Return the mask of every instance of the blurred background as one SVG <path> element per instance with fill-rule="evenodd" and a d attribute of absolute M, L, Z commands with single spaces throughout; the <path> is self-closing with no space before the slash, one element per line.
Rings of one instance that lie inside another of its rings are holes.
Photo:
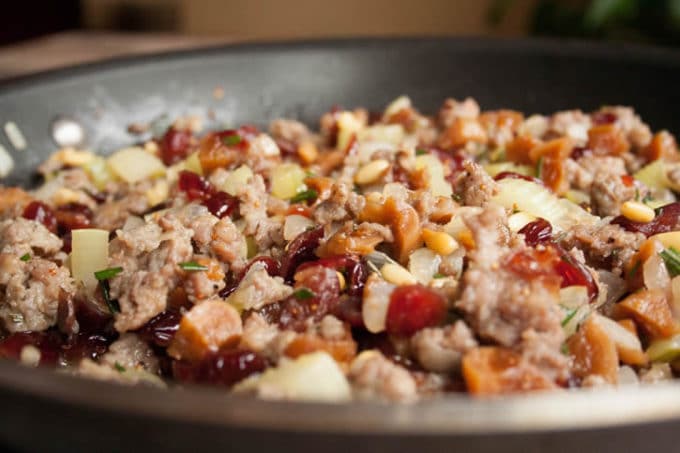
<path fill-rule="evenodd" d="M 680 46 L 680 0 L 307 0 L 23 0 L 3 3 L 3 26 L 0 30 L 0 77 L 14 76 L 61 66 L 128 54 L 135 54 L 238 41 L 364 36 L 453 35 L 515 36 L 533 35 L 641 42 L 667 46 Z"/>

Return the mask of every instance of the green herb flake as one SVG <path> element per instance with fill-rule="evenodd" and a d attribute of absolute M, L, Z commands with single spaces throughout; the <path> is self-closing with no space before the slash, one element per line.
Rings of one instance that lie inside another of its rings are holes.
<path fill-rule="evenodd" d="M 565 355 L 569 355 L 570 353 L 568 344 L 566 342 L 562 344 L 560 349 L 562 354 Z"/>
<path fill-rule="evenodd" d="M 108 280 L 118 275 L 123 271 L 122 267 L 114 267 L 94 272 L 94 275 L 97 280 L 100 281 Z"/>
<path fill-rule="evenodd" d="M 294 297 L 299 300 L 306 300 L 312 298 L 316 296 L 314 292 L 313 292 L 307 288 L 301 288 L 297 290 L 293 293 Z"/>
<path fill-rule="evenodd" d="M 113 315 L 121 311 L 118 305 L 117 301 L 112 300 L 110 296 L 110 289 L 109 285 L 108 280 L 100 280 L 100 286 L 102 290 L 102 294 L 104 301 L 109 309 L 110 313 Z"/>
<path fill-rule="evenodd" d="M 292 203 L 298 203 L 304 201 L 313 200 L 317 198 L 318 194 L 316 190 L 312 189 L 309 189 L 304 191 L 300 192 L 290 199 L 291 204 Z"/>
<path fill-rule="evenodd" d="M 576 314 L 578 310 L 579 309 L 569 309 L 571 310 L 567 310 L 567 314 L 566 315 L 563 319 L 560 326 L 564 327 L 573 319 Z"/>
<path fill-rule="evenodd" d="M 428 151 L 424 149 L 420 149 L 420 147 L 418 150 L 417 148 L 415 152 L 416 156 L 419 156 L 428 154 Z"/>
<path fill-rule="evenodd" d="M 651 202 L 653 201 L 653 197 L 652 197 L 651 193 L 648 193 L 643 197 L 642 202 L 642 203 L 646 204 Z"/>
<path fill-rule="evenodd" d="M 126 368 L 119 363 L 117 362 L 115 362 L 114 366 L 117 371 L 121 373 L 125 372 L 126 370 Z"/>
<path fill-rule="evenodd" d="M 676 249 L 673 246 L 660 252 L 660 256 L 661 256 L 671 277 L 676 277 L 674 276 L 680 275 L 680 252 Z"/>
<path fill-rule="evenodd" d="M 535 169 L 536 175 L 536 176 L 538 179 L 542 179 L 543 161 L 543 156 L 540 156 L 536 165 L 536 171 Z"/>
<path fill-rule="evenodd" d="M 434 280 L 435 279 L 445 278 L 447 276 L 441 273 L 435 273 L 433 276 Z"/>
<path fill-rule="evenodd" d="M 31 259 L 31 255 L 28 253 L 25 254 L 20 257 L 20 259 L 21 261 L 26 262 L 30 260 Z"/>
<path fill-rule="evenodd" d="M 628 274 L 628 278 L 633 278 L 637 273 L 640 267 L 641 263 L 639 259 L 635 261 Z"/>
<path fill-rule="evenodd" d="M 222 141 L 225 145 L 230 146 L 234 146 L 239 144 L 243 141 L 241 136 L 237 134 L 233 134 L 222 138 Z"/>
<path fill-rule="evenodd" d="M 200 271 L 204 271 L 208 270 L 208 267 L 200 264 L 194 261 L 191 261 L 187 262 L 179 263 L 179 266 L 182 270 L 187 271 L 193 272 Z"/>

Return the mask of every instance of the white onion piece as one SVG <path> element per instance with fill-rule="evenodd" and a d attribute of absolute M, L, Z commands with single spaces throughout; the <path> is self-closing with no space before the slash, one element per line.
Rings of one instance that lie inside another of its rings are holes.
<path fill-rule="evenodd" d="M 72 231 L 71 273 L 76 282 L 82 282 L 88 290 L 93 291 L 98 283 L 93 273 L 108 268 L 108 254 L 109 232 L 105 230 L 95 229 L 78 229 Z"/>
<path fill-rule="evenodd" d="M 375 274 L 371 274 L 366 282 L 363 293 L 362 317 L 367 330 L 373 333 L 378 333 L 385 330 L 387 313 L 390 301 L 390 297 L 396 286 L 381 279 Z"/>
<path fill-rule="evenodd" d="M 571 286 L 560 289 L 560 299 L 559 304 L 565 308 L 570 309 L 575 309 L 588 304 L 589 300 L 588 292 L 586 286 Z"/>
<path fill-rule="evenodd" d="M 109 169 L 119 178 L 128 183 L 133 183 L 164 174 L 166 169 L 161 160 L 157 157 L 147 152 L 143 148 L 137 147 L 131 147 L 122 149 L 111 155 L 107 161 Z"/>
<path fill-rule="evenodd" d="M 434 274 L 438 272 L 441 261 L 441 257 L 429 249 L 427 248 L 420 248 L 412 252 L 409 258 L 408 269 L 420 284 L 427 285 L 433 278 Z"/>
<path fill-rule="evenodd" d="M 630 385 L 639 385 L 639 379 L 636 373 L 630 366 L 625 365 L 620 367 L 619 366 L 618 375 L 618 379 L 617 381 L 619 386 Z"/>
<path fill-rule="evenodd" d="M 127 218 L 122 228 L 123 231 L 129 231 L 142 226 L 145 224 L 145 221 L 140 217 L 132 215 L 132 216 L 127 217 Z"/>
<path fill-rule="evenodd" d="M 8 152 L 4 147 L 0 145 L 0 178 L 3 178 L 9 175 L 12 171 L 14 167 L 14 161 L 11 156 Z"/>
<path fill-rule="evenodd" d="M 309 228 L 315 225 L 313 221 L 308 218 L 304 216 L 298 215 L 288 215 L 285 219 L 283 230 L 283 235 L 285 240 L 288 241 L 292 240 L 299 235 L 304 232 Z"/>
<path fill-rule="evenodd" d="M 592 316 L 597 323 L 607 334 L 615 344 L 618 350 L 637 351 L 642 352 L 642 347 L 639 338 L 634 334 L 613 320 L 609 318 L 593 313 Z"/>
<path fill-rule="evenodd" d="M 662 257 L 658 254 L 654 254 L 646 260 L 643 266 L 643 279 L 646 287 L 651 290 L 660 290 L 664 292 L 669 292 L 671 282 L 670 277 Z"/>

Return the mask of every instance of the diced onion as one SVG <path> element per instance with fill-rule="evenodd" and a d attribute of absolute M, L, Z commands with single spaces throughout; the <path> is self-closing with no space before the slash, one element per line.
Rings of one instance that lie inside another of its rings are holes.
<path fill-rule="evenodd" d="M 348 400 L 351 396 L 350 386 L 343 372 L 333 358 L 327 352 L 314 352 L 309 354 L 305 354 L 294 360 L 282 360 L 277 367 L 268 368 L 263 374 L 237 384 L 234 390 L 238 392 L 255 391 L 261 398 L 290 399 L 309 401 L 342 402 Z"/>
<path fill-rule="evenodd" d="M 429 191 L 434 195 L 449 198 L 452 196 L 453 191 L 450 183 L 444 178 L 444 168 L 441 161 L 435 156 L 430 154 L 427 154 L 416 157 L 416 170 L 426 169 L 427 177 L 426 179 Z"/>
<path fill-rule="evenodd" d="M 230 173 L 224 180 L 220 188 L 232 196 L 237 196 L 238 192 L 245 186 L 246 186 L 253 177 L 253 172 L 247 165 L 243 165 Z"/>
<path fill-rule="evenodd" d="M 299 235 L 304 232 L 309 228 L 315 225 L 313 221 L 308 218 L 304 216 L 298 215 L 288 215 L 285 219 L 283 230 L 283 235 L 285 240 L 289 241 L 293 239 Z"/>
<path fill-rule="evenodd" d="M 105 230 L 95 229 L 78 229 L 72 231 L 71 273 L 76 282 L 82 282 L 88 290 L 93 291 L 98 283 L 93 273 L 108 268 L 108 254 L 109 232 Z"/>
<path fill-rule="evenodd" d="M 671 284 L 670 276 L 664 262 L 662 257 L 658 254 L 654 254 L 648 258 L 643 265 L 643 280 L 646 287 L 651 290 L 660 290 L 666 293 L 670 288 L 670 282 Z"/>
<path fill-rule="evenodd" d="M 592 313 L 593 318 L 597 323 L 607 334 L 619 350 L 635 351 L 642 353 L 642 347 L 639 338 L 634 334 L 615 321 L 604 316 Z"/>
<path fill-rule="evenodd" d="M 9 121 L 4 126 L 5 132 L 10 142 L 15 149 L 20 151 L 27 149 L 27 143 L 25 138 L 23 134 L 15 122 Z"/>
<path fill-rule="evenodd" d="M 340 150 L 345 150 L 354 136 L 365 126 L 362 123 L 352 112 L 344 111 L 337 114 L 337 128 L 338 126 L 337 143 L 336 148 Z"/>
<path fill-rule="evenodd" d="M 648 187 L 654 189 L 664 189 L 669 187 L 669 181 L 666 175 L 664 161 L 660 159 L 652 162 L 644 167 L 634 174 L 634 178 L 638 180 Z"/>
<path fill-rule="evenodd" d="M 91 161 L 84 165 L 84 169 L 95 186 L 100 190 L 104 190 L 107 184 L 111 181 L 113 177 L 105 159 L 100 156 L 95 156 Z"/>
<path fill-rule="evenodd" d="M 0 178 L 7 177 L 12 171 L 14 167 L 14 161 L 11 156 L 5 148 L 0 144 Z"/>
<path fill-rule="evenodd" d="M 140 147 L 132 147 L 122 149 L 110 156 L 108 160 L 108 165 L 112 172 L 119 178 L 128 183 L 134 183 L 149 178 L 164 174 L 166 168 L 158 157 L 150 154 Z"/>
<path fill-rule="evenodd" d="M 408 96 L 402 95 L 393 100 L 386 108 L 383 115 L 387 118 L 391 116 L 396 114 L 405 109 L 411 108 L 412 104 L 411 100 Z"/>
<path fill-rule="evenodd" d="M 372 274 L 367 281 L 363 292 L 362 317 L 367 330 L 373 333 L 378 333 L 384 331 L 386 326 L 386 319 L 390 301 L 390 297 L 396 286 L 381 279 L 376 274 Z"/>
<path fill-rule="evenodd" d="M 428 248 L 419 248 L 412 252 L 409 257 L 408 270 L 416 279 L 419 284 L 427 285 L 433 278 L 434 274 L 438 272 L 439 267 L 441 263 L 441 256 L 436 254 Z"/>
<path fill-rule="evenodd" d="M 492 177 L 494 177 L 500 173 L 505 172 L 512 172 L 528 176 L 534 176 L 535 173 L 534 168 L 526 165 L 519 165 L 512 162 L 500 162 L 498 163 L 493 163 L 487 164 L 483 166 L 484 170 Z"/>
<path fill-rule="evenodd" d="M 304 180 L 306 177 L 306 173 L 299 165 L 291 163 L 287 163 L 277 166 L 272 170 L 271 181 L 271 193 L 274 197 L 285 200 L 293 197 L 298 193 L 305 190 Z"/>

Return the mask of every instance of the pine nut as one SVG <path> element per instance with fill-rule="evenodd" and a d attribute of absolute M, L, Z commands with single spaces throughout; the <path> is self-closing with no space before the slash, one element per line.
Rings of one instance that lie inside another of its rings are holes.
<path fill-rule="evenodd" d="M 396 285 L 407 285 L 416 284 L 417 282 L 416 278 L 407 270 L 400 265 L 391 263 L 386 263 L 388 264 L 383 265 L 380 271 L 384 279 L 389 282 Z"/>
<path fill-rule="evenodd" d="M 339 283 L 340 289 L 341 291 L 345 289 L 346 287 L 346 281 L 344 276 L 341 272 L 337 271 L 336 272 Z"/>
<path fill-rule="evenodd" d="M 621 206 L 621 214 L 625 217 L 632 221 L 639 222 L 649 222 L 653 220 L 655 216 L 654 210 L 647 206 L 639 202 L 633 201 L 625 201 Z"/>
<path fill-rule="evenodd" d="M 364 185 L 373 183 L 379 180 L 390 167 L 390 163 L 386 160 L 382 159 L 378 159 L 370 162 L 359 169 L 356 174 L 354 179 L 357 184 Z"/>
<path fill-rule="evenodd" d="M 423 238 L 427 247 L 434 252 L 442 256 L 446 256 L 452 253 L 459 248 L 459 245 L 452 236 L 444 232 L 439 232 L 425 228 L 422 232 Z"/>

